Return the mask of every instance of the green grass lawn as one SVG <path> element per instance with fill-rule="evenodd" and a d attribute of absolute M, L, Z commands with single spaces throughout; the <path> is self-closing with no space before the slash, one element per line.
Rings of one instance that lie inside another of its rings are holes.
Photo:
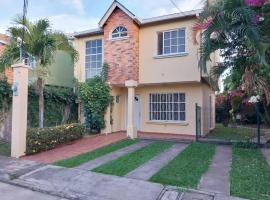
<path fill-rule="evenodd" d="M 10 144 L 4 143 L 0 143 L 0 155 L 5 156 L 10 156 L 11 150 Z"/>
<path fill-rule="evenodd" d="M 212 138 L 228 140 L 241 140 L 245 141 L 254 138 L 256 134 L 256 131 L 251 129 L 245 128 L 239 128 L 225 127 L 221 124 L 216 124 L 216 128 L 209 134 L 207 136 L 208 138 Z"/>
<path fill-rule="evenodd" d="M 108 162 L 92 170 L 93 171 L 108 174 L 123 176 L 132 171 L 144 163 L 160 153 L 172 146 L 173 143 L 169 142 L 154 142 L 136 151 L 127 154 L 114 160 Z"/>
<path fill-rule="evenodd" d="M 97 158 L 112 152 L 128 146 L 134 144 L 138 142 L 138 140 L 134 140 L 128 139 L 129 140 L 125 140 L 112 144 L 102 147 L 93 151 L 92 151 L 85 153 L 79 155 L 68 159 L 58 161 L 54 163 L 56 165 L 65 167 L 69 167 L 69 168 L 73 167 L 78 166 L 91 160 L 93 160 Z"/>
<path fill-rule="evenodd" d="M 231 193 L 233 196 L 237 196 L 254 200 L 270 200 L 270 168 L 267 164 L 264 157 L 259 149 L 251 149 L 233 148 L 233 160 L 230 174 L 231 180 Z"/>
<path fill-rule="evenodd" d="M 209 144 L 193 143 L 187 147 L 184 151 L 179 154 L 167 165 L 161 169 L 161 170 L 151 177 L 150 181 L 161 183 L 167 185 L 173 185 L 188 188 L 196 188 L 202 175 L 206 172 L 210 164 L 215 151 L 215 145 Z"/>

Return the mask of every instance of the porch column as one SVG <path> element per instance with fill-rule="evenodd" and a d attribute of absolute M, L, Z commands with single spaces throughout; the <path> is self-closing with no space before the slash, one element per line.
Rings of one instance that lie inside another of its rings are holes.
<path fill-rule="evenodd" d="M 135 99 L 135 88 L 136 88 L 138 84 L 137 81 L 131 80 L 129 80 L 125 82 L 125 85 L 128 89 L 128 100 L 127 124 L 127 134 L 130 138 L 134 139 L 137 138 L 137 132 L 136 128 L 134 124 L 134 117 Z"/>
<path fill-rule="evenodd" d="M 14 78 L 12 87 L 13 91 L 12 114 L 12 123 L 11 146 L 11 156 L 17 158 L 21 157 L 21 156 L 25 155 L 26 147 L 26 142 L 27 120 L 27 114 L 28 92 L 28 74 L 29 66 L 28 66 L 24 64 L 14 64 L 16 65 L 12 65 Z"/>

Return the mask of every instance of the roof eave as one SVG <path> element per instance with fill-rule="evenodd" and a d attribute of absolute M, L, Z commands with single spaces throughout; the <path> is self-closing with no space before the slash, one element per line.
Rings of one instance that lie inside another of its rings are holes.
<path fill-rule="evenodd" d="M 103 27 L 107 20 L 113 12 L 117 7 L 123 11 L 124 12 L 137 23 L 139 24 L 141 23 L 139 19 L 130 11 L 120 3 L 118 1 L 114 1 L 105 13 L 101 19 L 98 24 L 100 28 L 104 28 Z"/>

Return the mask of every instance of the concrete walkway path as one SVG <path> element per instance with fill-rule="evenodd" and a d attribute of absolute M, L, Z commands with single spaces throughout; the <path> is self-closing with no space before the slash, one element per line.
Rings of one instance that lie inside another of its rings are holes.
<path fill-rule="evenodd" d="M 208 170 L 203 176 L 201 179 L 198 187 L 200 190 L 212 192 L 226 195 L 230 195 L 230 182 L 229 173 L 232 160 L 232 150 L 230 146 L 218 146 L 217 145 L 215 154 L 211 164 Z"/>
<path fill-rule="evenodd" d="M 39 188 L 48 193 L 56 194 L 65 198 L 71 199 L 94 200 L 136 200 L 140 199 L 144 200 L 156 200 L 163 188 L 162 184 L 157 184 L 133 179 L 129 179 L 121 177 L 101 174 L 93 172 L 76 169 L 70 169 L 54 166 L 46 166 L 45 168 L 39 169 L 21 177 L 18 179 L 12 181 L 26 187 L 35 189 Z"/>
<path fill-rule="evenodd" d="M 261 149 L 262 152 L 264 156 L 265 157 L 267 162 L 270 168 L 270 149 L 263 148 L 265 149 Z"/>
<path fill-rule="evenodd" d="M 178 143 L 176 144 L 175 144 L 170 148 L 164 152 L 154 157 L 154 158 L 142 165 L 138 168 L 132 171 L 126 175 L 126 177 L 131 178 L 144 180 L 148 180 L 157 172 L 164 166 L 167 164 L 176 156 L 182 151 L 186 148 L 187 144 Z"/>
<path fill-rule="evenodd" d="M 189 200 L 193 199 L 208 200 L 241 200 L 239 199 L 223 195 L 219 198 L 213 193 L 201 191 L 193 190 L 182 191 L 175 187 L 166 186 L 141 180 L 102 174 L 92 172 L 78 169 L 73 169 L 47 165 L 40 165 L 35 162 L 25 161 L 2 157 L 0 161 L 0 181 L 11 184 L 11 186 L 0 183 L 0 199 L 7 200 L 26 200 L 30 199 L 37 200 L 63 200 L 67 199 L 72 200 L 141 200 Z M 17 173 L 18 177 L 8 176 L 15 173 Z"/>
<path fill-rule="evenodd" d="M 63 198 L 57 197 L 49 195 L 23 188 L 16 186 L 3 183 L 0 182 L 0 192 L 1 196 L 0 199 L 3 200 L 27 200 L 31 199 L 36 200 L 66 200 Z"/>
<path fill-rule="evenodd" d="M 137 150 L 151 143 L 150 141 L 141 141 L 137 143 L 127 147 L 123 148 L 111 153 L 107 154 L 96 159 L 90 161 L 81 165 L 76 167 L 77 169 L 88 170 L 88 171 L 97 167 L 109 161 L 120 157 L 126 154 Z"/>
<path fill-rule="evenodd" d="M 59 160 L 67 159 L 68 158 L 97 149 L 98 148 L 114 143 L 127 138 L 127 137 L 126 133 L 122 132 L 118 132 L 120 133 L 114 133 L 106 135 L 105 134 L 101 134 L 89 136 L 87 136 L 79 140 L 77 140 L 68 144 L 65 144 L 61 145 L 54 149 L 36 154 L 28 156 L 23 157 L 20 159 L 26 160 L 30 160 L 39 162 L 44 163 L 53 163 Z"/>

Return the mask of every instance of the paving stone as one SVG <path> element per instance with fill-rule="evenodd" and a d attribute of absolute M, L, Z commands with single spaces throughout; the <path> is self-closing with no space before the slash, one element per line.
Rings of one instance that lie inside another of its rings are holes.
<path fill-rule="evenodd" d="M 154 157 L 154 158 L 150 160 L 136 169 L 127 174 L 126 177 L 131 178 L 144 180 L 148 180 L 157 172 L 164 166 L 167 164 L 176 156 L 182 151 L 186 148 L 187 144 L 177 143 L 167 150 Z"/>
<path fill-rule="evenodd" d="M 185 192 L 181 198 L 178 200 L 214 200 L 214 196 L 212 195 L 202 193 L 196 192 Z"/>
<path fill-rule="evenodd" d="M 212 192 L 216 193 L 220 193 L 226 195 L 230 195 L 230 184 L 229 173 L 231 164 L 232 156 L 232 151 L 230 146 L 221 146 L 221 145 L 216 147 L 216 151 L 211 164 L 209 167 L 208 171 L 204 174 L 200 181 L 199 186 L 199 190 Z"/>
<path fill-rule="evenodd" d="M 263 148 L 265 149 L 261 149 L 262 152 L 264 156 L 265 157 L 268 164 L 270 167 L 270 149 L 268 148 L 269 149 Z"/>
<path fill-rule="evenodd" d="M 22 159 L 35 161 L 43 163 L 53 163 L 59 160 L 67 159 L 80 154 L 95 150 L 96 149 L 122 140 L 127 138 L 127 134 L 124 132 L 120 132 L 118 133 L 106 134 L 102 134 L 87 136 L 83 137 L 82 139 L 76 140 L 68 144 L 62 145 L 58 147 L 51 150 L 32 155 L 27 156 L 20 158 Z"/>
<path fill-rule="evenodd" d="M 137 150 L 151 143 L 151 141 L 140 141 L 140 142 L 124 148 L 118 150 L 100 157 L 96 159 L 90 161 L 81 165 L 76 167 L 76 168 L 84 170 L 90 170 L 95 168 L 107 162 L 120 157 L 126 154 Z"/>
<path fill-rule="evenodd" d="M 165 191 L 160 200 L 178 200 L 179 199 L 179 195 L 182 195 L 177 191 Z"/>
<path fill-rule="evenodd" d="M 31 190 L 15 186 L 0 182 L 0 192 L 1 196 L 0 199 L 3 200 L 27 200 L 31 199 L 36 200 L 66 200 L 66 199 L 53 196 L 45 194 L 39 192 L 31 191 Z"/>
<path fill-rule="evenodd" d="M 13 181 L 14 183 L 35 189 L 45 191 L 49 193 L 56 194 L 67 198 L 87 200 L 136 200 L 140 199 L 151 200 L 156 200 L 163 188 L 161 184 L 152 183 L 144 181 L 115 176 L 107 175 L 75 169 L 70 169 L 53 166 L 48 166 L 25 175 Z"/>
<path fill-rule="evenodd" d="M 1 178 L 9 176 L 11 178 L 15 178 L 34 170 L 43 166 L 45 166 L 42 164 L 37 162 L 24 160 L 21 160 L 8 157 L 0 156 L 0 176 Z"/>
<path fill-rule="evenodd" d="M 216 195 L 215 196 L 215 200 L 248 200 L 246 199 L 245 199 L 237 197 L 228 196 L 226 195 L 218 194 Z"/>

